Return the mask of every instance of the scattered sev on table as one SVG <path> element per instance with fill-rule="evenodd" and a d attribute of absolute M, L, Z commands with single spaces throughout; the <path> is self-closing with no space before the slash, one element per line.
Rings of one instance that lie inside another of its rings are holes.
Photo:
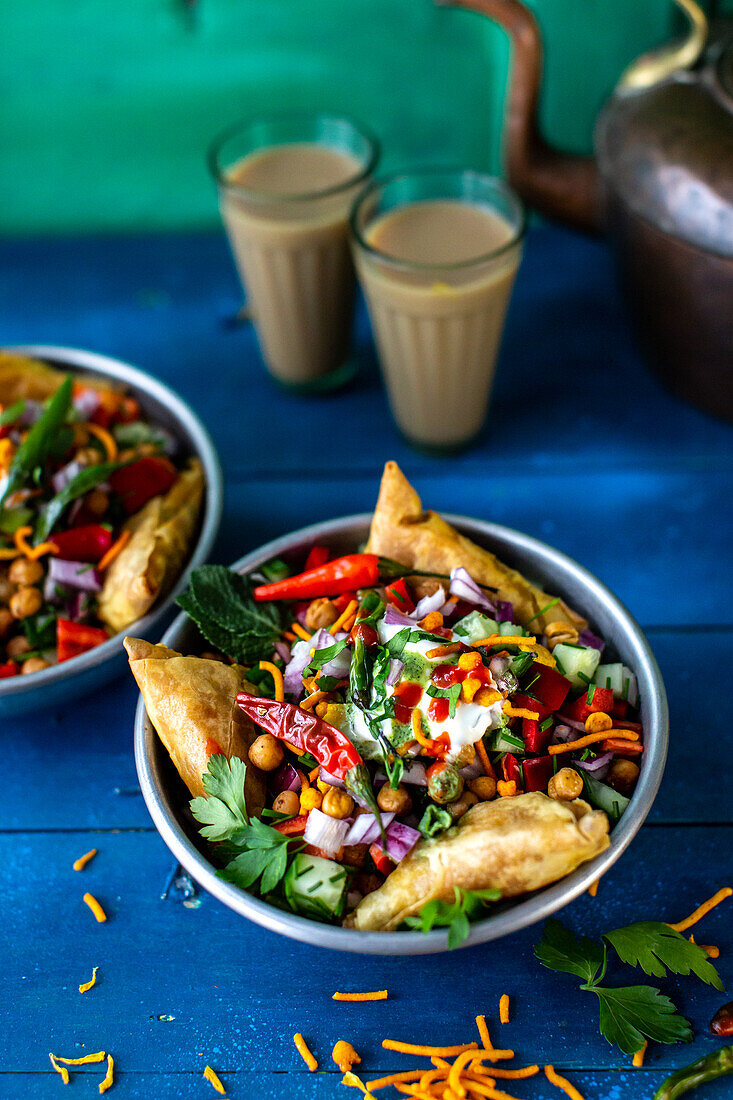
<path fill-rule="evenodd" d="M 332 995 L 332 999 L 337 1001 L 358 1002 L 385 1000 L 389 997 L 387 989 L 369 992 L 354 992 L 350 993 L 344 992 L 336 992 Z"/>
<path fill-rule="evenodd" d="M 644 1063 L 644 1059 L 648 1045 L 648 1040 L 645 1040 L 643 1045 L 633 1056 L 632 1063 L 635 1068 L 641 1068 Z"/>
<path fill-rule="evenodd" d="M 87 892 L 83 896 L 83 901 L 90 909 L 98 923 L 104 923 L 107 919 L 106 915 L 100 904 L 94 896 Z"/>
<path fill-rule="evenodd" d="M 99 967 L 93 967 L 92 978 L 88 981 L 79 985 L 79 993 L 83 993 L 86 992 L 93 987 L 96 983 L 96 978 Z"/>
<path fill-rule="evenodd" d="M 80 871 L 97 855 L 97 849 L 93 848 L 73 862 L 73 870 Z"/>
<path fill-rule="evenodd" d="M 686 918 L 679 922 L 675 923 L 669 923 L 669 927 L 678 932 L 682 933 L 697 923 L 709 912 L 724 900 L 733 894 L 733 889 L 730 887 L 724 887 L 714 895 L 703 903 L 691 914 Z"/>
<path fill-rule="evenodd" d="M 303 1037 L 300 1033 L 296 1033 L 293 1037 L 294 1044 L 310 1072 L 314 1072 L 318 1067 L 318 1062 L 308 1047 Z"/>
<path fill-rule="evenodd" d="M 508 1023 L 510 1018 L 510 1002 L 508 994 L 504 994 L 500 997 L 499 1006 L 500 1022 L 504 1024 Z"/>
<path fill-rule="evenodd" d="M 216 1072 L 207 1064 L 203 1072 L 203 1076 L 212 1086 L 216 1091 L 222 1095 L 225 1095 L 226 1090 Z"/>
<path fill-rule="evenodd" d="M 113 1056 L 103 1051 L 99 1051 L 76 1058 L 67 1058 L 49 1053 L 49 1058 L 54 1069 L 61 1077 L 64 1084 L 68 1085 L 70 1081 L 70 1076 L 66 1066 L 78 1066 L 101 1062 L 107 1059 L 107 1065 L 105 1077 L 99 1084 L 99 1094 L 106 1092 L 114 1082 L 113 1076 L 114 1064 Z"/>

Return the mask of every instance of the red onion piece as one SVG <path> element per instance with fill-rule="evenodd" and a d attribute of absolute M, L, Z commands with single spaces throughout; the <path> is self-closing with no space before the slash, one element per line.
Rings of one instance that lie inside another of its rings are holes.
<path fill-rule="evenodd" d="M 496 655 L 492 657 L 489 663 L 489 668 L 495 680 L 503 676 L 510 665 L 510 658 Z"/>
<path fill-rule="evenodd" d="M 610 751 L 605 753 L 593 760 L 587 760 L 585 761 L 577 759 L 573 760 L 573 766 L 580 768 L 593 774 L 596 778 L 601 779 L 606 775 L 614 753 Z"/>
<path fill-rule="evenodd" d="M 586 733 L 586 731 L 584 723 L 559 714 L 557 716 L 558 721 L 563 725 L 579 732 Z M 565 738 L 560 738 L 566 740 L 573 740 L 572 736 Z M 558 730 L 562 726 L 557 726 L 555 730 L 556 735 Z"/>
<path fill-rule="evenodd" d="M 350 828 L 348 821 L 334 818 L 315 808 L 310 811 L 303 836 L 304 841 L 330 854 L 335 854 L 345 842 Z"/>
<path fill-rule="evenodd" d="M 97 411 L 100 406 L 100 398 L 97 392 L 93 389 L 83 389 L 74 396 L 73 403 L 74 408 L 82 415 L 89 418 Z"/>
<path fill-rule="evenodd" d="M 496 620 L 499 622 L 514 622 L 514 610 L 513 603 L 508 601 L 496 600 Z"/>
<path fill-rule="evenodd" d="M 361 843 L 370 844 L 380 837 L 379 823 L 373 813 L 365 813 L 357 816 L 350 827 L 343 843 L 347 845 L 352 845 Z M 386 829 L 395 817 L 395 813 L 381 813 L 382 824 Z"/>
<path fill-rule="evenodd" d="M 485 775 L 483 766 L 478 760 L 470 765 L 467 765 L 459 769 L 459 772 L 465 781 L 468 781 Z"/>
<path fill-rule="evenodd" d="M 283 660 L 286 665 L 290 662 L 292 654 L 290 648 L 286 642 L 278 640 L 274 644 L 274 648 L 277 655 Z"/>
<path fill-rule="evenodd" d="M 389 666 L 389 671 L 385 681 L 386 685 L 392 687 L 397 683 L 404 668 L 404 662 L 396 658 L 391 658 Z"/>
<path fill-rule="evenodd" d="M 601 652 L 605 649 L 605 642 L 597 636 L 589 629 L 585 628 L 580 634 L 578 640 L 578 645 L 595 648 Z"/>
<path fill-rule="evenodd" d="M 426 767 L 420 761 L 416 760 L 405 764 L 401 782 L 408 785 L 412 785 L 427 786 Z M 387 775 L 382 771 L 378 771 L 375 776 L 375 782 L 387 782 Z"/>
<path fill-rule="evenodd" d="M 90 592 L 99 592 L 103 589 L 98 572 L 87 563 L 70 560 L 63 560 L 52 556 L 49 566 L 48 580 L 66 586 Z"/>
<path fill-rule="evenodd" d="M 442 586 L 439 586 L 435 593 L 424 597 L 419 601 L 414 610 L 410 615 L 413 620 L 418 621 L 434 611 L 440 611 L 446 601 L 445 591 Z"/>
<path fill-rule="evenodd" d="M 272 773 L 272 785 L 273 789 L 276 793 L 280 793 L 284 791 L 299 791 L 301 787 L 301 780 L 297 771 L 289 762 L 285 761 Z"/>
<path fill-rule="evenodd" d="M 385 626 L 404 626 L 415 627 L 415 620 L 409 617 L 392 606 L 388 604 L 383 621 Z"/>
<path fill-rule="evenodd" d="M 486 596 L 464 567 L 457 567 L 450 573 L 450 594 L 467 601 L 490 612 L 492 616 L 496 616 L 496 607 Z"/>
<path fill-rule="evenodd" d="M 345 784 L 343 780 L 336 776 L 330 773 L 325 768 L 321 767 L 319 769 L 319 777 L 322 781 L 340 789 L 345 789 Z"/>
<path fill-rule="evenodd" d="M 83 467 L 78 461 L 72 461 L 62 467 L 55 473 L 51 479 L 52 485 L 55 493 L 60 493 L 81 471 Z"/>
<path fill-rule="evenodd" d="M 409 853 L 421 837 L 420 831 L 401 822 L 393 821 L 386 830 L 386 847 L 381 843 L 381 839 L 375 842 L 380 849 L 398 864 Z"/>

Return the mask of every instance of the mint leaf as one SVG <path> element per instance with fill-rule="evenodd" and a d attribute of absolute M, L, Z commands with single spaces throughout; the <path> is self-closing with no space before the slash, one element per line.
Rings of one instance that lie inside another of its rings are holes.
<path fill-rule="evenodd" d="M 41 416 L 31 428 L 16 452 L 10 466 L 5 487 L 0 497 L 0 504 L 10 495 L 25 484 L 43 464 L 58 444 L 60 435 L 71 407 L 73 382 L 71 376 L 67 376 L 49 401 Z"/>
<path fill-rule="evenodd" d="M 715 968 L 704 950 L 664 923 L 648 921 L 636 923 L 604 934 L 604 938 L 614 949 L 622 961 L 633 966 L 640 966 L 646 974 L 663 978 L 668 973 L 686 975 L 693 973 L 704 982 L 722 991 L 724 986 Z"/>
<path fill-rule="evenodd" d="M 317 671 L 323 668 L 325 664 L 337 657 L 347 646 L 347 640 L 341 639 L 331 646 L 322 648 L 318 650 L 314 653 L 308 666 L 304 671 L 303 676 L 311 676 Z"/>
<path fill-rule="evenodd" d="M 598 996 L 600 1013 L 599 1022 L 600 1031 L 611 1044 L 616 1044 L 624 1053 L 632 1055 L 642 1047 L 646 1039 L 666 1044 L 691 1040 L 692 1034 L 689 1022 L 677 1012 L 671 1000 L 654 987 L 641 985 L 627 987 L 613 988 L 590 986 L 590 990 Z"/>
<path fill-rule="evenodd" d="M 391 658 L 400 659 L 403 653 L 410 636 L 412 627 L 404 627 L 394 635 L 386 643 L 386 648 Z"/>
<path fill-rule="evenodd" d="M 589 985 L 594 981 L 604 962 L 604 950 L 600 945 L 585 937 L 576 938 L 574 934 L 557 919 L 548 919 L 545 924 L 543 938 L 539 944 L 535 946 L 534 952 L 539 961 L 547 968 L 575 975 Z"/>
<path fill-rule="evenodd" d="M 197 797 L 190 801 L 192 815 L 204 826 L 200 831 L 205 838 L 212 841 L 230 840 L 236 831 L 249 823 L 245 794 L 246 765 L 239 757 L 233 757 L 228 762 L 225 756 L 216 754 L 209 757 L 207 771 L 202 778 L 203 785 L 208 797 Z"/>
<path fill-rule="evenodd" d="M 258 603 L 253 599 L 251 581 L 222 566 L 204 565 L 193 571 L 189 588 L 177 600 L 178 604 L 196 624 L 206 640 L 234 660 L 243 663 L 254 663 L 262 657 L 269 657 L 274 641 L 279 638 L 282 628 L 281 611 L 278 604 L 269 602 Z"/>

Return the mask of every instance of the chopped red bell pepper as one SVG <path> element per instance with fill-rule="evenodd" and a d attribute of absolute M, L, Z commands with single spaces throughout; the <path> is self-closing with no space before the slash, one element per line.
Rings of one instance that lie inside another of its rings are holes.
<path fill-rule="evenodd" d="M 571 686 L 570 681 L 556 670 L 547 666 L 535 664 L 532 671 L 537 674 L 531 686 L 532 694 L 553 712 L 559 709 L 567 696 Z"/>
<path fill-rule="evenodd" d="M 502 759 L 501 766 L 506 781 L 512 781 L 516 782 L 517 786 L 521 788 L 521 774 L 518 759 L 511 753 L 506 753 Z"/>
<path fill-rule="evenodd" d="M 552 723 L 548 724 L 546 729 L 541 729 L 542 722 L 535 720 L 523 718 L 522 721 L 522 735 L 527 752 L 536 753 L 542 753 L 549 743 L 553 730 Z"/>
<path fill-rule="evenodd" d="M 407 584 L 404 578 L 401 578 L 386 587 L 385 592 L 388 601 L 397 609 L 405 614 L 409 614 L 414 610 L 416 606 Z"/>
<path fill-rule="evenodd" d="M 641 737 L 643 733 L 643 724 L 631 721 L 618 719 L 620 720 L 614 720 L 613 724 L 615 728 L 631 730 L 637 733 Z"/>
<path fill-rule="evenodd" d="M 300 814 L 287 820 L 274 823 L 273 826 L 277 831 L 284 835 L 300 835 L 304 833 L 307 822 L 308 814 Z"/>
<path fill-rule="evenodd" d="M 12 661 L 0 664 L 0 678 L 8 678 L 19 674 L 20 670 L 17 664 Z"/>
<path fill-rule="evenodd" d="M 332 601 L 340 616 L 352 602 L 357 599 L 357 592 L 350 590 L 335 597 Z"/>
<path fill-rule="evenodd" d="M 642 754 L 644 750 L 643 744 L 619 738 L 610 737 L 601 742 L 601 748 L 604 752 L 610 751 L 618 756 L 633 757 Z"/>
<path fill-rule="evenodd" d="M 57 621 L 57 655 L 59 663 L 68 660 L 96 647 L 109 639 L 109 636 L 105 630 L 60 618 Z"/>
<path fill-rule="evenodd" d="M 387 855 L 376 842 L 370 845 L 369 849 L 369 853 L 378 871 L 386 876 L 389 875 L 396 865 L 392 859 Z"/>
<path fill-rule="evenodd" d="M 575 721 L 584 722 L 591 713 L 598 712 L 611 713 L 614 701 L 613 690 L 609 688 L 603 688 L 593 685 L 588 690 L 566 708 L 566 715 Z"/>
<path fill-rule="evenodd" d="M 328 547 L 320 545 L 314 545 L 309 552 L 304 565 L 304 571 L 308 571 L 324 564 L 329 560 L 330 555 L 330 551 Z"/>
<path fill-rule="evenodd" d="M 523 763 L 525 786 L 527 791 L 546 791 L 550 779 L 553 773 L 553 759 L 549 756 L 541 756 L 525 759 Z"/>
<path fill-rule="evenodd" d="M 525 693 L 515 693 L 509 700 L 512 707 L 518 709 L 524 709 L 538 714 L 540 722 L 551 714 L 552 710 L 536 698 Z"/>
<path fill-rule="evenodd" d="M 78 561 L 90 563 L 97 563 L 111 547 L 113 540 L 112 531 L 99 524 L 92 524 L 82 527 L 75 527 L 52 535 L 51 540 L 58 549 L 57 556 L 63 560 Z"/>
<path fill-rule="evenodd" d="M 152 498 L 168 491 L 177 479 L 178 472 L 170 460 L 162 456 L 147 456 L 114 471 L 108 479 L 113 492 L 119 496 L 126 512 L 130 515 L 135 513 Z"/>
<path fill-rule="evenodd" d="M 610 713 L 613 718 L 618 719 L 625 719 L 627 715 L 629 705 L 627 700 L 614 698 L 614 702 Z"/>

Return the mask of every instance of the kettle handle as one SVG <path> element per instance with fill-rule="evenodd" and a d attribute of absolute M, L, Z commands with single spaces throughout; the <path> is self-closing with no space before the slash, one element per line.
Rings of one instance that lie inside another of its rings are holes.
<path fill-rule="evenodd" d="M 635 91 L 647 88 L 661 82 L 679 70 L 692 67 L 698 60 L 707 42 L 709 27 L 706 15 L 696 0 L 675 0 L 677 5 L 687 17 L 689 24 L 689 33 L 683 41 L 667 44 L 640 57 L 629 66 L 621 76 L 618 86 L 619 91 Z"/>

